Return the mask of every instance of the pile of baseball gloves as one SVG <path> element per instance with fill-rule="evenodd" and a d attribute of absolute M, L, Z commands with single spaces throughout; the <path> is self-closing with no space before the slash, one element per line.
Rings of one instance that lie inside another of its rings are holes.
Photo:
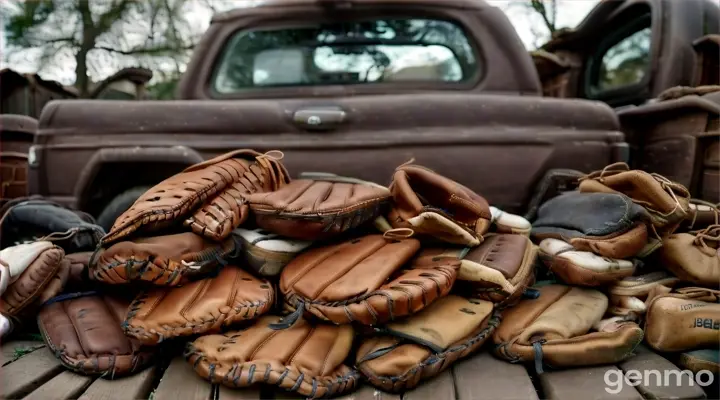
<path fill-rule="evenodd" d="M 330 397 L 351 391 L 363 380 L 388 392 L 412 389 L 487 344 L 496 356 L 511 362 L 532 362 L 537 369 L 609 364 L 629 358 L 643 338 L 657 351 L 670 352 L 718 348 L 720 313 L 720 229 L 717 207 L 692 201 L 686 189 L 660 176 L 615 165 L 576 179 L 577 187 L 544 200 L 530 222 L 525 218 L 499 210 L 468 188 L 412 162 L 397 167 L 389 186 L 325 173 L 307 173 L 292 181 L 277 152 L 238 150 L 193 166 L 148 190 L 118 219 L 107 235 L 86 216 L 38 199 L 7 205 L 1 233 L 12 240 L 0 252 L 0 307 L 6 332 L 35 319 L 45 342 L 67 368 L 110 378 L 138 372 L 151 364 L 165 343 L 185 341 L 187 362 L 204 379 L 231 387 L 270 384 L 309 397 Z M 27 232 L 5 232 L 11 218 Z M 548 271 L 554 283 L 536 282 L 536 276 Z"/>

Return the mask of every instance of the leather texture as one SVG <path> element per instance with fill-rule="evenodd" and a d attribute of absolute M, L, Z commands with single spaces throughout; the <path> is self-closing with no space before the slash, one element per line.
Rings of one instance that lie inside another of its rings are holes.
<path fill-rule="evenodd" d="M 711 203 L 696 199 L 691 199 L 685 220 L 680 225 L 678 232 L 684 232 L 696 230 L 702 230 L 711 225 L 715 225 L 720 224 L 720 210 L 716 204 Z"/>
<path fill-rule="evenodd" d="M 0 312 L 7 315 L 14 316 L 32 313 L 38 304 L 39 299 L 48 295 L 43 296 L 44 292 L 50 286 L 61 267 L 64 251 L 59 247 L 47 242 L 35 242 L 15 246 L 11 248 L 4 249 L 3 260 L 13 269 L 13 263 L 20 263 L 27 265 L 22 272 L 7 288 L 0 298 Z M 57 283 L 49 289 L 56 292 Z M 14 250 L 11 254 L 8 250 Z"/>
<path fill-rule="evenodd" d="M 529 238 L 523 235 L 513 234 L 492 234 L 486 236 L 485 241 L 479 246 L 472 248 L 462 259 L 458 275 L 458 284 L 470 289 L 474 297 L 496 303 L 500 307 L 512 305 L 518 301 L 526 288 L 534 283 L 534 266 L 537 254 L 537 247 L 533 245 Z"/>
<path fill-rule="evenodd" d="M 119 242 L 102 251 L 92 260 L 89 270 L 92 279 L 109 284 L 120 284 L 136 281 L 144 281 L 160 286 L 177 286 L 208 275 L 229 259 L 238 256 L 240 245 L 232 237 L 221 243 L 211 241 L 192 232 L 178 234 L 140 238 L 130 241 Z"/>
<path fill-rule="evenodd" d="M 328 246 L 315 248 L 301 254 L 283 269 L 280 280 L 280 290 L 284 296 L 285 308 L 295 312 L 286 318 L 289 325 L 300 313 L 307 313 L 323 320 L 339 324 L 357 322 L 367 325 L 372 325 L 415 313 L 449 292 L 456 278 L 459 260 L 443 259 L 427 264 L 415 265 L 410 261 L 420 248 L 420 242 L 413 238 L 397 240 L 387 239 L 381 235 L 369 235 Z"/>
<path fill-rule="evenodd" d="M 720 225 L 712 225 L 703 230 L 690 233 L 680 233 L 671 235 L 665 238 L 663 246 L 659 251 L 663 266 L 681 279 L 703 287 L 720 288 Z"/>
<path fill-rule="evenodd" d="M 648 305 L 645 323 L 645 335 L 647 343 L 656 350 L 663 352 L 674 352 L 717 347 L 720 342 L 720 290 L 691 287 L 680 289 L 672 293 L 655 297 Z"/>
<path fill-rule="evenodd" d="M 245 201 L 243 197 L 247 190 L 276 189 L 289 181 L 287 172 L 279 160 L 249 149 L 242 149 L 227 153 L 201 163 L 194 165 L 154 186 L 137 199 L 135 203 L 116 220 L 110 232 L 101 239 L 104 246 L 117 242 L 137 233 L 155 233 L 176 223 L 183 222 L 194 231 L 211 239 L 221 240 L 242 222 Z"/>
<path fill-rule="evenodd" d="M 532 226 L 530 222 L 522 216 L 506 212 L 490 205 L 490 208 L 492 219 L 491 221 L 495 232 L 502 233 L 524 235 L 529 236 Z"/>
<path fill-rule="evenodd" d="M 246 330 L 232 331 L 221 334 L 203 336 L 188 344 L 185 357 L 198 375 L 214 383 L 221 384 L 233 388 L 240 388 L 260 384 L 272 385 L 309 398 L 332 397 L 351 391 L 359 382 L 360 376 L 357 371 L 344 364 L 353 344 L 354 332 L 350 325 L 337 326 L 326 324 L 315 325 L 302 318 L 289 329 L 278 331 L 271 329 L 270 325 L 278 323 L 281 318 L 276 316 L 264 316 Z"/>
<path fill-rule="evenodd" d="M 697 374 L 702 370 L 709 371 L 717 376 L 720 372 L 720 349 L 703 349 L 690 351 L 682 353 L 679 358 L 678 363 L 679 366 L 689 370 Z"/>
<path fill-rule="evenodd" d="M 62 295 L 52 299 L 42 307 L 37 317 L 38 326 L 46 344 L 63 365 L 75 372 L 88 375 L 99 375 L 108 379 L 124 376 L 141 371 L 154 361 L 154 349 L 141 346 L 140 342 L 125 336 L 120 326 L 128 307 L 128 302 L 124 299 L 89 292 Z"/>
<path fill-rule="evenodd" d="M 167 339 L 184 336 L 217 332 L 222 328 L 240 322 L 257 318 L 270 310 L 274 303 L 274 289 L 268 281 L 257 278 L 236 266 L 228 265 L 221 269 L 217 276 L 189 283 L 181 287 L 167 288 L 158 288 L 139 294 L 131 304 L 123 324 L 123 330 L 129 336 L 137 339 L 145 344 L 157 344 Z"/>
<path fill-rule="evenodd" d="M 687 218 L 689 210 L 690 193 L 685 187 L 658 174 L 650 173 L 640 170 L 631 170 L 626 163 L 614 163 L 600 171 L 596 171 L 580 179 L 579 191 L 586 193 L 621 193 L 629 197 L 635 203 L 642 206 L 649 212 L 653 224 L 659 233 L 663 235 L 674 232 L 683 220 Z"/>
<path fill-rule="evenodd" d="M 251 229 L 238 228 L 233 231 L 233 235 L 241 240 L 242 246 L 243 258 L 249 267 L 262 276 L 274 277 L 279 275 L 285 266 L 297 256 L 301 252 L 311 246 L 313 242 L 286 238 L 276 234 L 260 229 Z"/>
<path fill-rule="evenodd" d="M 649 302 L 656 296 L 668 293 L 681 281 L 677 278 L 663 271 L 657 271 L 641 275 L 628 277 L 621 280 L 608 287 L 610 306 L 608 313 L 613 315 L 639 319 L 645 314 Z"/>
<path fill-rule="evenodd" d="M 77 253 L 66 254 L 64 259 L 69 262 L 69 265 L 68 290 L 78 289 L 93 286 L 93 281 L 90 280 L 89 273 L 89 266 L 93 253 L 94 252 L 81 252 Z"/>
<path fill-rule="evenodd" d="M 377 333 L 364 339 L 357 350 L 356 363 L 358 369 L 372 385 L 389 392 L 398 392 L 412 389 L 421 383 L 439 374 L 458 360 L 475 352 L 489 339 L 500 321 L 499 313 L 491 302 L 452 295 L 448 295 L 416 314 L 375 329 Z"/>
<path fill-rule="evenodd" d="M 630 258 L 641 252 L 648 242 L 648 232 L 646 223 L 650 218 L 648 213 L 643 207 L 632 202 L 630 198 L 622 194 L 614 193 L 583 193 L 575 191 L 566 193 L 551 199 L 539 208 L 537 218 L 532 225 L 531 237 L 536 241 L 551 238 L 563 240 L 573 245 L 577 250 L 593 252 L 601 256 L 619 259 Z"/>
<path fill-rule="evenodd" d="M 248 198 L 249 206 L 259 227 L 274 233 L 290 238 L 305 240 L 315 240 L 324 239 L 337 235 L 371 220 L 380 215 L 390 200 L 390 193 L 388 189 L 379 185 L 331 180 L 298 179 L 274 192 L 251 194 Z"/>
<path fill-rule="evenodd" d="M 603 257 L 587 251 L 579 251 L 572 245 L 561 240 L 549 238 L 540 242 L 540 260 L 563 282 L 570 285 L 574 285 L 594 287 L 608 285 L 630 276 L 635 272 L 635 264 L 628 260 L 615 259 L 607 257 Z"/>
<path fill-rule="evenodd" d="M 477 246 L 482 242 L 484 234 L 489 230 L 493 217 L 486 199 L 464 186 L 427 168 L 413 164 L 403 164 L 395 170 L 390 187 L 393 199 L 393 205 L 387 219 L 393 228 L 410 228 L 417 234 L 425 235 L 444 242 L 469 246 Z"/>
<path fill-rule="evenodd" d="M 513 362 L 534 362 L 541 373 L 543 364 L 556 368 L 609 364 L 619 362 L 631 356 L 633 350 L 643 339 L 643 330 L 635 322 L 611 321 L 600 324 L 607 309 L 608 299 L 604 294 L 596 290 L 562 285 L 547 285 L 539 288 L 540 296 L 536 299 L 524 299 L 515 306 L 507 309 L 502 314 L 502 323 L 495 332 L 493 339 L 496 345 L 495 353 L 498 357 Z"/>

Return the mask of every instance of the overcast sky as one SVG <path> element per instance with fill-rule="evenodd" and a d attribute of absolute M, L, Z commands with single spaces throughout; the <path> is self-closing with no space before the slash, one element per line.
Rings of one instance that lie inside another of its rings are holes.
<path fill-rule="evenodd" d="M 532 49 L 546 40 L 547 33 L 539 16 L 528 11 L 522 4 L 527 4 L 527 0 L 485 0 L 506 12 L 523 42 L 528 49 Z M 600 0 L 558 0 L 557 27 L 575 27 L 597 3 Z M 66 68 L 55 68 L 50 72 L 41 76 L 45 79 L 56 80 L 66 84 L 71 84 L 75 81 L 74 70 L 74 62 Z M 192 22 L 198 24 L 200 29 L 205 29 L 209 24 L 211 13 L 209 9 L 198 7 L 188 16 Z M 9 67 L 22 72 L 36 72 L 33 65 L 21 64 L 6 65 L 3 57 L 0 67 Z M 215 0 L 214 4 L 221 3 L 221 8 L 226 9 L 238 4 L 241 0 Z M 90 76 L 93 81 L 101 80 L 115 72 L 111 67 L 106 71 L 98 71 L 98 76 Z M 5 30 L 0 45 L 0 54 L 5 52 Z M 242 0 L 246 3 L 260 3 L 262 0 Z M 538 40 L 537 35 L 545 36 Z"/>

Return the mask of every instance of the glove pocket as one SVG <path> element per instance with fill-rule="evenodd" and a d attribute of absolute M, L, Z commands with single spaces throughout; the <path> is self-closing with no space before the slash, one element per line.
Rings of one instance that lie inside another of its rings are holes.
<path fill-rule="evenodd" d="M 651 347 L 661 352 L 673 352 L 716 347 L 720 341 L 720 305 L 717 301 L 719 292 L 714 290 L 699 288 L 690 288 L 697 289 L 686 294 L 677 292 L 656 297 L 649 302 L 645 323 L 645 332 L 646 340 Z"/>
<path fill-rule="evenodd" d="M 375 329 L 375 333 L 362 341 L 356 355 L 356 366 L 368 379 L 373 385 L 387 391 L 395 392 L 412 389 L 422 381 L 437 375 L 457 360 L 474 352 L 488 339 L 499 322 L 499 314 L 494 308 L 493 303 L 483 300 L 471 299 L 449 294 L 413 316 L 396 321 Z"/>
<path fill-rule="evenodd" d="M 180 287 L 166 288 L 158 288 L 139 294 L 132 302 L 122 325 L 125 333 L 145 344 L 156 344 L 171 338 L 215 332 L 227 326 L 255 319 L 269 311 L 274 303 L 274 290 L 270 282 L 255 277 L 236 266 L 228 265 L 221 269 L 218 276 L 192 282 Z"/>

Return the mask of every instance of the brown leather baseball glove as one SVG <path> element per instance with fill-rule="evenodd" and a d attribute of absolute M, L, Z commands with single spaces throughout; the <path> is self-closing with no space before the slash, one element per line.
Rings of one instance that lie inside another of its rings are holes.
<path fill-rule="evenodd" d="M 203 336 L 188 344 L 185 357 L 199 375 L 213 383 L 218 383 L 234 388 L 246 387 L 258 384 L 273 385 L 310 398 L 331 397 L 353 390 L 360 378 L 358 372 L 343 363 L 351 351 L 354 333 L 350 325 L 312 324 L 302 319 L 289 329 L 281 331 L 272 330 L 269 326 L 277 323 L 281 318 L 274 316 L 264 316 L 246 330 L 232 331 L 221 334 Z"/>
<path fill-rule="evenodd" d="M 539 246 L 540 250 L 540 258 L 547 267 L 563 282 L 570 285 L 591 286 L 602 286 L 614 283 L 633 274 L 635 270 L 635 264 L 631 261 L 600 256 L 588 251 L 581 251 L 563 240 L 549 238 L 541 241 Z"/>
<path fill-rule="evenodd" d="M 445 242 L 470 246 L 477 246 L 482 242 L 484 234 L 489 230 L 493 218 L 488 201 L 468 188 L 427 168 L 413 164 L 403 164 L 395 170 L 390 188 L 394 204 L 388 216 L 389 223 L 395 228 L 409 228 L 418 234 L 426 235 Z"/>
<path fill-rule="evenodd" d="M 250 193 L 277 190 L 289 181 L 288 173 L 280 161 L 270 153 L 262 154 L 252 150 L 244 149 L 231 152 L 192 166 L 152 187 L 116 220 L 111 230 L 102 240 L 102 245 L 106 246 L 124 239 L 136 233 L 151 233 L 183 222 L 195 232 L 213 240 L 222 240 L 247 217 L 247 207 L 244 196 Z"/>
<path fill-rule="evenodd" d="M 408 390 L 437 375 L 458 360 L 478 350 L 492 334 L 500 321 L 499 312 L 495 311 L 491 302 L 448 295 L 416 314 L 378 328 L 376 334 L 363 340 L 357 352 L 356 366 L 371 384 L 386 391 L 393 392 Z"/>
<path fill-rule="evenodd" d="M 663 266 L 682 280 L 690 282 L 700 286 L 714 288 L 720 287 L 720 225 L 711 225 L 703 230 L 669 235 L 664 240 L 663 246 L 659 251 Z"/>
<path fill-rule="evenodd" d="M 540 296 L 536 299 L 523 300 L 513 307 L 506 309 L 502 315 L 502 322 L 493 336 L 496 356 L 511 362 L 527 362 L 534 361 L 537 372 L 542 373 L 544 364 L 549 366 L 562 368 L 566 367 L 610 364 L 619 362 L 631 356 L 634 349 L 643 339 L 643 331 L 636 323 L 623 321 L 618 319 L 602 320 L 608 306 L 608 298 L 598 290 L 560 285 L 547 285 L 539 288 Z"/>
<path fill-rule="evenodd" d="M 657 271 L 646 274 L 628 277 L 616 282 L 608 288 L 611 307 L 607 310 L 609 314 L 637 320 L 646 313 L 648 303 L 656 296 L 668 293 L 681 281 L 677 278 L 663 271 Z"/>
<path fill-rule="evenodd" d="M 284 295 L 285 307 L 293 312 L 276 328 L 281 329 L 290 325 L 304 313 L 311 314 L 318 318 L 338 324 L 346 324 L 355 321 L 369 326 L 415 313 L 449 292 L 455 280 L 460 261 L 451 259 L 444 259 L 428 264 L 403 268 L 419 249 L 421 244 L 415 239 L 390 240 L 380 235 L 369 235 L 337 244 L 313 249 L 303 253 L 286 266 L 281 275 L 280 290 Z"/>
<path fill-rule="evenodd" d="M 675 292 L 657 296 L 649 302 L 645 323 L 645 335 L 647 343 L 656 350 L 663 352 L 674 352 L 706 348 L 716 348 L 720 342 L 720 290 L 693 287 L 680 289 Z"/>
<path fill-rule="evenodd" d="M 340 177 L 330 176 L 322 179 L 302 179 L 296 180 L 276 191 L 265 193 L 259 192 L 248 196 L 249 205 L 258 226 L 271 232 L 291 238 L 306 240 L 322 239 L 339 234 L 373 219 L 379 215 L 390 200 L 390 193 L 388 189 L 376 184 L 354 180 L 344 180 Z"/>
<path fill-rule="evenodd" d="M 221 243 L 211 241 L 191 232 L 178 234 L 143 238 L 116 243 L 107 249 L 101 249 L 91 262 L 89 268 L 91 279 L 110 284 L 121 284 L 133 281 L 145 281 L 160 286 L 177 286 L 192 280 L 204 277 L 213 272 L 230 258 L 236 257 L 240 247 L 234 239 L 230 238 Z"/>
<path fill-rule="evenodd" d="M 119 323 L 124 317 L 129 303 L 121 298 L 99 295 L 94 292 L 81 292 L 61 295 L 49 300 L 41 309 L 37 318 L 38 327 L 45 343 L 63 365 L 77 373 L 102 376 L 109 379 L 139 372 L 149 365 L 153 360 L 152 349 L 142 348 L 139 342 L 124 335 Z"/>
<path fill-rule="evenodd" d="M 145 344 L 155 344 L 169 338 L 214 332 L 223 327 L 239 322 L 256 318 L 270 310 L 274 301 L 274 289 L 268 281 L 256 278 L 238 267 L 229 265 L 221 269 L 217 276 L 189 283 L 181 287 L 171 288 L 158 288 L 139 294 L 131 304 L 122 327 L 128 336 L 133 337 Z"/>

